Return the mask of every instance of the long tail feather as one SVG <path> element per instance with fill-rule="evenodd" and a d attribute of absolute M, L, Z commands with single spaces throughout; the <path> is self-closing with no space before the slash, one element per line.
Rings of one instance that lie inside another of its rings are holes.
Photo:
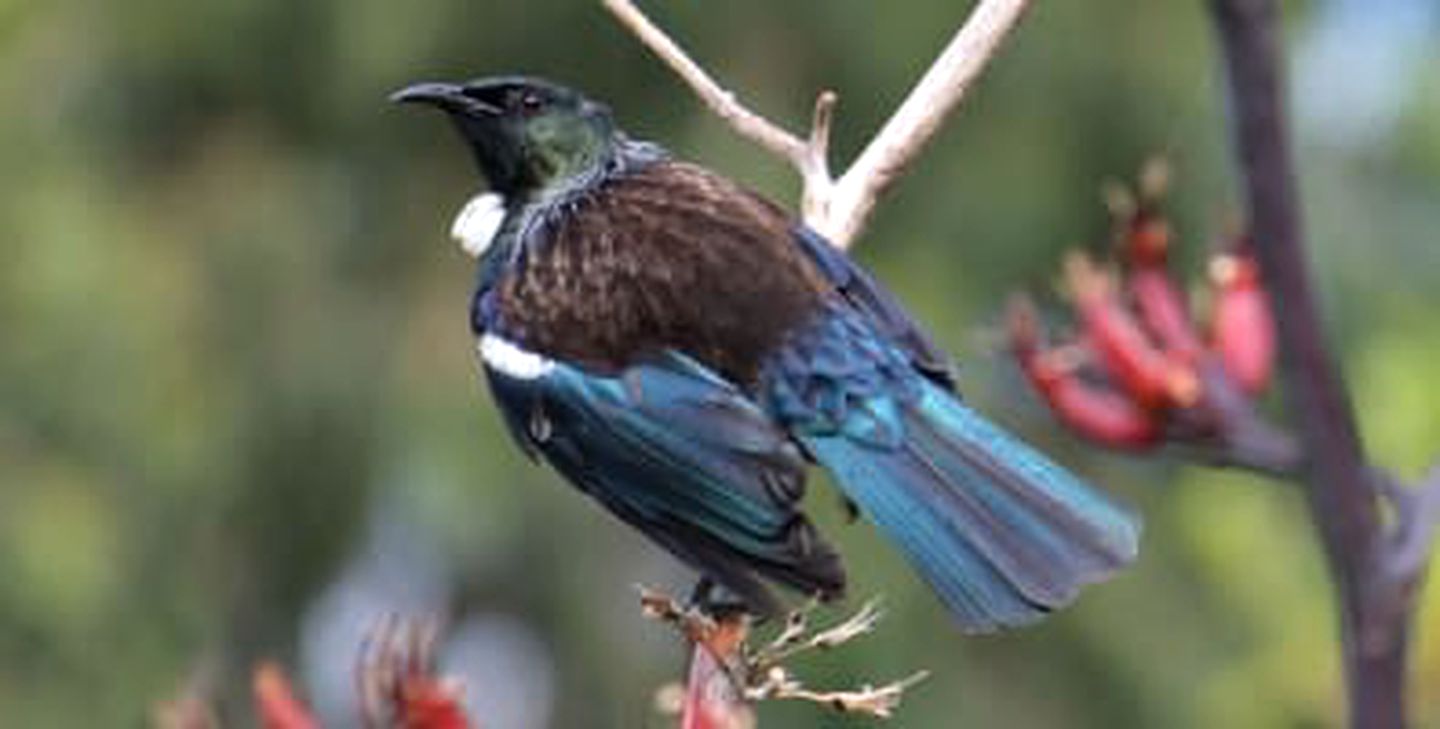
<path fill-rule="evenodd" d="M 880 442 L 851 430 L 803 437 L 809 450 L 834 474 L 841 487 L 902 551 L 913 566 L 926 578 L 965 629 L 979 632 L 1028 623 L 1073 600 L 1083 584 L 1101 580 L 1136 557 L 1140 527 L 1138 519 L 1027 445 L 993 425 L 940 387 L 927 383 L 921 396 L 890 413 L 901 435 L 897 442 Z"/>

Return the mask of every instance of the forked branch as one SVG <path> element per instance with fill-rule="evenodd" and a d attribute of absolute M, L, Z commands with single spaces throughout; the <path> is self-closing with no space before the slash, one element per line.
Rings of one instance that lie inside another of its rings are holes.
<path fill-rule="evenodd" d="M 629 0 L 601 0 L 619 21 L 674 70 L 713 111 L 738 133 L 788 162 L 804 180 L 802 211 L 805 222 L 840 248 L 848 248 L 863 230 L 878 198 L 900 175 L 958 105 L 1027 9 L 1029 0 L 981 0 L 926 73 L 848 169 L 838 179 L 830 174 L 828 154 L 832 114 L 838 96 L 832 91 L 823 91 L 817 98 L 809 134 L 804 139 L 747 108 L 717 82 Z"/>

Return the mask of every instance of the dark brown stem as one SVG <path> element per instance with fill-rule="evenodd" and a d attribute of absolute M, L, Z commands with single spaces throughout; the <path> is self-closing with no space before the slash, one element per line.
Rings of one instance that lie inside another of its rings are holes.
<path fill-rule="evenodd" d="M 1282 479 L 1297 479 L 1301 466 L 1301 451 L 1294 437 L 1263 419 L 1248 396 L 1239 389 L 1215 356 L 1201 358 L 1196 367 L 1204 397 L 1195 408 L 1179 412 L 1179 421 L 1176 425 L 1199 435 L 1187 437 L 1185 433 L 1179 433 L 1171 440 L 1193 446 L 1186 454 L 1192 460 L 1204 461 L 1219 467 L 1243 469 Z"/>
<path fill-rule="evenodd" d="M 1273 0 L 1210 0 L 1210 5 L 1226 58 L 1236 142 L 1256 254 L 1267 289 L 1275 303 L 1287 409 L 1297 433 L 1301 451 L 1301 478 L 1306 482 L 1311 511 L 1335 581 L 1339 602 L 1351 727 L 1392 729 L 1404 726 L 1406 647 L 1414 579 L 1391 580 L 1378 567 L 1380 549 L 1386 544 L 1377 510 L 1376 485 L 1362 449 L 1346 388 L 1326 338 L 1308 274 L 1284 104 L 1278 12 Z"/>
<path fill-rule="evenodd" d="M 1440 464 L 1436 464 L 1416 486 L 1408 488 L 1389 473 L 1379 472 L 1374 474 L 1378 488 L 1392 506 L 1394 513 L 1394 523 L 1383 559 L 1383 568 L 1392 580 L 1403 583 L 1417 581 L 1428 567 L 1432 544 L 1440 517 Z"/>

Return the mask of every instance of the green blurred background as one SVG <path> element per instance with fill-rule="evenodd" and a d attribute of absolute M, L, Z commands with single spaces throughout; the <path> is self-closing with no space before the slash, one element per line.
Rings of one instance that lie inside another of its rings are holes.
<path fill-rule="evenodd" d="M 469 161 L 439 117 L 385 104 L 386 93 L 408 82 L 520 71 L 554 76 L 611 102 L 625 127 L 793 203 L 797 184 L 787 168 L 736 138 L 597 6 L 576 0 L 391 2 L 387 0 L 0 0 L 0 587 L 0 726 L 17 727 L 141 726 L 155 702 L 192 686 L 215 695 L 229 726 L 248 726 L 248 668 L 261 656 L 283 660 L 336 727 L 350 722 L 350 671 L 359 637 L 381 611 L 446 612 L 456 629 L 443 654 L 486 727 L 660 727 L 652 690 L 682 670 L 682 647 L 637 612 L 634 582 L 685 589 L 686 572 L 515 451 L 477 380 L 465 318 L 472 263 L 445 237 L 450 218 L 478 185 Z M 857 599 L 883 593 L 890 615 L 879 636 L 798 666 L 818 685 L 852 685 L 930 668 L 935 677 L 911 693 L 898 727 L 1332 727 L 1342 714 L 1329 587 L 1296 492 L 1258 479 L 1098 452 L 1060 433 L 998 352 L 995 323 L 1008 290 L 1048 290 L 1064 247 L 1105 239 L 1100 181 L 1131 173 L 1150 152 L 1169 152 L 1177 170 L 1175 211 L 1191 270 L 1235 206 L 1217 64 L 1200 2 L 1040 2 L 959 115 L 884 203 L 858 252 L 964 362 L 963 383 L 975 402 L 1142 510 L 1148 526 L 1140 565 L 1038 628 L 996 637 L 962 638 L 926 591 L 866 527 L 845 527 L 826 488 L 815 488 L 813 510 L 849 556 Z M 1288 2 L 1305 201 L 1319 279 L 1371 448 L 1386 463 L 1415 476 L 1439 446 L 1440 285 L 1440 13 L 1432 0 Z M 838 90 L 837 164 L 854 153 L 965 16 L 966 2 L 652 0 L 646 7 L 719 76 L 765 113 L 799 127 L 818 89 Z M 1440 726 L 1440 599 L 1429 598 L 1419 620 L 1413 690 L 1420 725 Z M 849 725 L 807 706 L 764 706 L 762 727 Z"/>

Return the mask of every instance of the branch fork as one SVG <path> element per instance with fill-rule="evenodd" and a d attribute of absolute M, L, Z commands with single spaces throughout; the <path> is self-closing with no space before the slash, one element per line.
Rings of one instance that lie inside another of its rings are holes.
<path fill-rule="evenodd" d="M 803 138 L 744 106 L 639 10 L 632 0 L 602 0 L 606 8 L 631 32 L 674 71 L 711 110 L 739 134 L 788 162 L 803 179 L 802 216 L 807 224 L 842 249 L 850 247 L 863 230 L 879 196 L 899 177 L 955 109 L 1022 17 L 1030 0 L 981 0 L 916 86 L 846 171 L 837 178 L 831 174 L 828 158 L 833 112 L 839 96 L 832 90 L 821 91 L 815 102 L 809 133 Z"/>

